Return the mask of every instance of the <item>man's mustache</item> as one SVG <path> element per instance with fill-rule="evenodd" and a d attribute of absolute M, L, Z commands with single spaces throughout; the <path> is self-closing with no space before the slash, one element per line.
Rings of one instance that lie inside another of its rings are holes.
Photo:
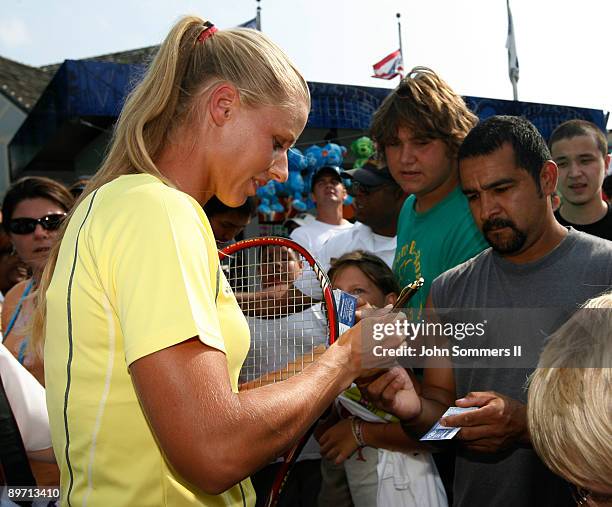
<path fill-rule="evenodd" d="M 510 227 L 508 228 L 516 229 L 514 222 L 508 219 L 498 218 L 494 218 L 496 219 L 486 220 L 483 224 L 482 229 L 485 234 L 495 229 L 499 229 L 505 227 Z"/>

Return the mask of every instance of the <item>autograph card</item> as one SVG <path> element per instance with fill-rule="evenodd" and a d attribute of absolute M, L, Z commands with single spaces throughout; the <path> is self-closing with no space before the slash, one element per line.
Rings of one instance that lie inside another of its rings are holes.
<path fill-rule="evenodd" d="M 446 427 L 440 425 L 438 420 L 431 429 L 419 440 L 424 441 L 450 440 L 460 431 L 461 427 Z M 479 407 L 469 407 L 465 408 L 457 407 L 449 407 L 442 417 L 444 417 L 459 414 L 469 411 L 475 410 Z"/>
<path fill-rule="evenodd" d="M 339 334 L 342 334 L 355 324 L 355 315 L 357 302 L 357 298 L 354 296 L 338 289 L 334 289 L 333 294 L 335 299 L 337 310 L 339 325 Z"/>

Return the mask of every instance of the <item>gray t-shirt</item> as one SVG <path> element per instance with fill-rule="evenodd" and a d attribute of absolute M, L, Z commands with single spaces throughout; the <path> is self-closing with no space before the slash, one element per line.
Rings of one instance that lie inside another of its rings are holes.
<path fill-rule="evenodd" d="M 612 242 L 588 235 L 570 228 L 568 234 L 554 250 L 539 260 L 521 265 L 513 264 L 490 249 L 439 276 L 433 282 L 431 292 L 433 307 L 438 308 L 506 308 L 545 309 L 549 318 L 552 309 L 559 309 L 558 323 L 568 317 L 567 309 L 574 309 L 589 299 L 612 288 Z M 494 506 L 520 506 L 555 507 L 574 504 L 568 484 L 548 471 L 531 448 L 517 446 L 496 454 L 477 454 L 458 449 L 456 461 L 454 488 L 454 505 L 463 507 Z M 525 403 L 527 395 L 525 383 L 532 370 L 516 368 L 478 369 L 456 368 L 454 372 L 457 398 L 470 392 L 493 390 Z M 541 337 L 542 345 L 547 336 L 539 329 L 531 335 Z"/>

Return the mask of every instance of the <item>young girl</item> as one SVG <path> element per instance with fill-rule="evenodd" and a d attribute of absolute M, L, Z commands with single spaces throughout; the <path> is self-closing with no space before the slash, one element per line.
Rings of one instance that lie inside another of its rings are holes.
<path fill-rule="evenodd" d="M 447 501 L 443 486 L 427 447 L 407 436 L 399 424 L 396 419 L 383 412 L 372 413 L 361 405 L 366 405 L 355 388 L 351 388 L 336 403 L 339 421 L 332 425 L 328 422 L 317 431 L 318 439 L 321 446 L 323 482 L 318 504 L 339 507 L 352 505 L 365 507 L 389 505 L 447 506 Z M 381 259 L 372 254 L 358 250 L 344 255 L 333 261 L 328 274 L 333 286 L 358 297 L 358 308 L 375 307 L 379 308 L 395 303 L 399 292 L 399 287 L 391 270 Z"/>

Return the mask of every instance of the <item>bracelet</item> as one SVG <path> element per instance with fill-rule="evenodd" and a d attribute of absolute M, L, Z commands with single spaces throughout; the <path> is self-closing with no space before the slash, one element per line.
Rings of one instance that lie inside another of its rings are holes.
<path fill-rule="evenodd" d="M 360 448 L 367 446 L 363 438 L 363 420 L 357 417 L 353 416 L 349 419 L 351 419 L 351 429 L 354 437 L 357 443 Z"/>

